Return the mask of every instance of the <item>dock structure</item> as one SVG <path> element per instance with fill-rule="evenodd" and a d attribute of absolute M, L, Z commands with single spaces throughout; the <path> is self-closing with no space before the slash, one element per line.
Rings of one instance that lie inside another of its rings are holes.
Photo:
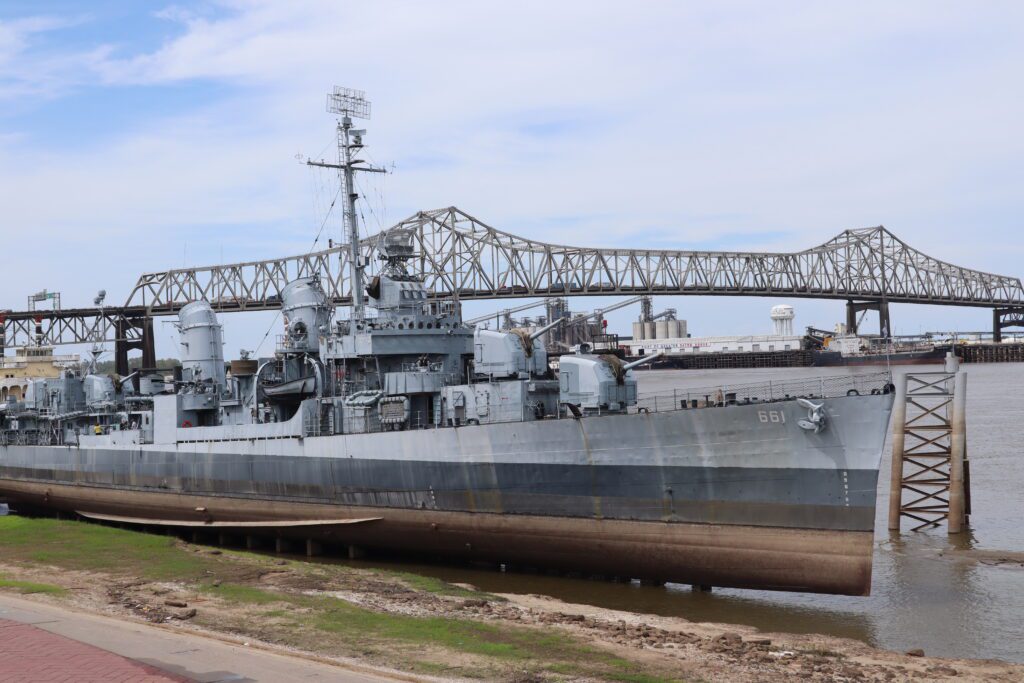
<path fill-rule="evenodd" d="M 898 378 L 893 416 L 893 435 L 888 526 L 890 531 L 899 531 L 904 516 L 914 522 L 913 531 L 936 527 L 945 521 L 950 534 L 961 533 L 965 528 L 970 512 L 969 466 L 966 444 L 966 372 L 960 371 L 957 357 L 948 356 L 945 371 L 904 374 Z"/>
<path fill-rule="evenodd" d="M 1020 343 L 1003 343 L 960 344 L 956 345 L 956 352 L 963 363 L 1009 363 L 1024 362 L 1024 344 Z"/>

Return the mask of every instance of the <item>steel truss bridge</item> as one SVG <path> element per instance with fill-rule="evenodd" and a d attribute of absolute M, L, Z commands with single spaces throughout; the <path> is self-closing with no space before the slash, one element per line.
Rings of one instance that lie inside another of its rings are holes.
<path fill-rule="evenodd" d="M 911 247 L 883 227 L 847 230 L 821 245 L 793 253 L 727 252 L 573 247 L 540 242 L 495 229 L 454 207 L 417 213 L 388 230 L 407 229 L 413 232 L 418 254 L 409 266 L 421 276 L 433 298 L 496 299 L 554 296 L 637 295 L 715 295 L 834 299 L 847 300 L 848 325 L 855 329 L 858 311 L 877 310 L 883 336 L 889 335 L 889 303 L 935 304 L 991 308 L 995 338 L 1003 327 L 1024 325 L 1024 290 L 1020 279 L 982 272 L 941 261 Z M 88 343 L 99 340 L 116 340 L 121 348 L 150 348 L 152 317 L 175 314 L 187 302 L 206 299 L 220 312 L 279 309 L 281 289 L 296 277 L 315 275 L 338 306 L 351 303 L 347 245 L 300 255 L 259 261 L 145 273 L 138 280 L 122 307 L 0 313 L 4 333 L 0 345 Z M 379 234 L 362 240 L 361 251 L 369 276 L 376 273 L 380 263 L 374 257 Z"/>

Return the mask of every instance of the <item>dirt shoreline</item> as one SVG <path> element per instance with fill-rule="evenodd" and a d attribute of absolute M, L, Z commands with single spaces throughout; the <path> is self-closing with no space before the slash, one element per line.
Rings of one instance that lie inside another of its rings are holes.
<path fill-rule="evenodd" d="M 146 552 L 117 564 L 117 555 L 132 555 L 117 544 L 154 543 L 149 535 L 71 522 L 56 522 L 55 544 L 62 536 L 86 533 L 89 541 L 100 535 L 115 563 L 110 567 L 95 559 L 76 566 L 75 555 L 24 549 L 0 532 L 0 590 L 14 590 L 35 599 L 124 619 L 147 622 L 393 675 L 425 680 L 471 680 L 544 681 L 613 680 L 646 683 L 657 681 L 882 681 L 913 680 L 1024 681 L 1024 666 L 994 661 L 948 659 L 884 651 L 857 641 L 828 636 L 761 632 L 749 627 L 691 622 L 681 618 L 639 614 L 565 602 L 539 595 L 489 594 L 463 584 L 449 584 L 418 575 L 338 566 L 198 545 L 158 536 L 162 556 L 147 564 Z"/>

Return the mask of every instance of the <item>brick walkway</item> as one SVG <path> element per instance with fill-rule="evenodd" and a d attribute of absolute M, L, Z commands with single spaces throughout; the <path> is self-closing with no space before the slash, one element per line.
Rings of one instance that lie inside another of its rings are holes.
<path fill-rule="evenodd" d="M 0 683 L 187 683 L 189 679 L 178 677 L 98 648 L 22 623 L 0 619 Z"/>

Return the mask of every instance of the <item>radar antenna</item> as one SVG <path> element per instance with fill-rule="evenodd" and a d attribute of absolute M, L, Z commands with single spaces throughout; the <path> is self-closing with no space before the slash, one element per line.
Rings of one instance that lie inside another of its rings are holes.
<path fill-rule="evenodd" d="M 354 175 L 357 171 L 377 173 L 387 173 L 386 169 L 367 166 L 363 160 L 354 158 L 354 154 L 363 148 L 363 138 L 366 134 L 366 129 L 353 129 L 352 117 L 369 120 L 372 105 L 366 98 L 364 91 L 336 86 L 327 96 L 327 112 L 342 116 L 337 125 L 338 163 L 308 160 L 307 165 L 338 169 L 346 198 L 344 206 L 344 224 L 349 247 L 349 256 L 354 320 L 361 321 L 364 317 L 363 269 L 366 265 L 361 257 L 359 230 L 355 205 L 358 196 L 354 186 Z"/>

